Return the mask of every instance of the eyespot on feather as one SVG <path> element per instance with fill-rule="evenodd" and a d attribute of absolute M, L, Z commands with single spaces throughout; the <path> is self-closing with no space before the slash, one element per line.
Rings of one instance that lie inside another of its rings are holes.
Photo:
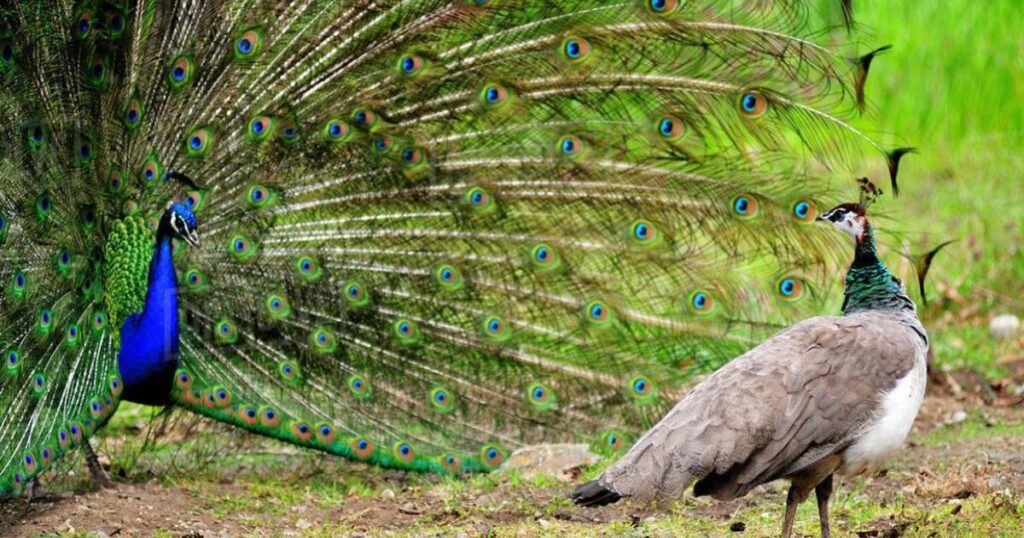
<path fill-rule="evenodd" d="M 767 111 L 769 107 L 768 101 L 764 94 L 760 91 L 755 89 L 749 89 L 740 93 L 738 104 L 738 109 L 743 117 L 754 119 L 762 117 Z"/>

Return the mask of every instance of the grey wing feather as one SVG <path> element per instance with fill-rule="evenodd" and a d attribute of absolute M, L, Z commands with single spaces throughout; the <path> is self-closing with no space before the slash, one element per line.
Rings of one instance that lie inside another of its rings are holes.
<path fill-rule="evenodd" d="M 725 499 L 741 496 L 757 485 L 794 473 L 848 446 L 877 410 L 878 399 L 912 369 L 921 344 L 915 330 L 921 330 L 915 318 L 877 312 L 868 312 L 849 316 L 811 318 L 785 330 L 731 362 L 694 388 L 620 460 L 606 471 L 598 482 L 621 495 L 645 498 L 679 495 L 689 484 L 700 480 L 694 492 Z"/>

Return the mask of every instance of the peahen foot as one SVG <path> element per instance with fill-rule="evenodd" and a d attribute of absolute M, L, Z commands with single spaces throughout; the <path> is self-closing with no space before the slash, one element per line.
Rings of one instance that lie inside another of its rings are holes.
<path fill-rule="evenodd" d="M 83 443 L 83 448 L 85 452 L 87 465 L 89 469 L 93 484 L 98 489 L 107 489 L 116 487 L 116 484 L 111 480 L 106 472 L 102 467 L 94 450 L 91 445 L 91 441 L 87 441 Z"/>

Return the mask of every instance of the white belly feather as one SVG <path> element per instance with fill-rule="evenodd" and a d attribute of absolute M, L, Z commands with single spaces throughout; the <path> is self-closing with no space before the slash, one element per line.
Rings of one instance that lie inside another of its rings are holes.
<path fill-rule="evenodd" d="M 840 470 L 841 474 L 857 474 L 878 468 L 886 458 L 901 447 L 910 431 L 923 399 L 926 385 L 926 352 L 923 348 L 919 353 L 913 369 L 897 382 L 894 388 L 880 397 L 880 407 L 873 421 L 863 429 L 856 442 L 843 452 L 843 464 Z"/>

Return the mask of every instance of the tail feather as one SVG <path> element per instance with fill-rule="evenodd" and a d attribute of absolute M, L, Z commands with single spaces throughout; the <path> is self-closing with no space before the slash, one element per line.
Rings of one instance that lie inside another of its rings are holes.
<path fill-rule="evenodd" d="M 570 498 L 575 504 L 588 507 L 597 507 L 615 503 L 619 501 L 623 496 L 601 485 L 598 480 L 592 480 L 578 487 L 571 493 Z"/>

